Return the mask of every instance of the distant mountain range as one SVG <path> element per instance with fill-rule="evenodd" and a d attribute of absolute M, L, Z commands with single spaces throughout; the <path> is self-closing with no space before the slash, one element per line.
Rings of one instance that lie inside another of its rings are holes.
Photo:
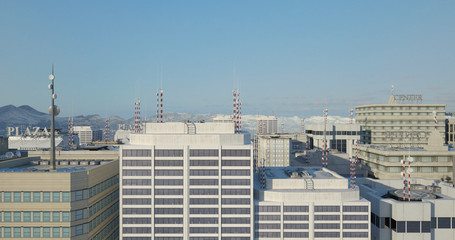
<path fill-rule="evenodd" d="M 50 128 L 50 115 L 47 113 L 40 112 L 27 105 L 16 107 L 12 105 L 0 107 L 0 136 L 6 136 L 7 131 L 7 127 L 22 127 L 24 128 L 32 126 Z M 204 120 L 210 122 L 215 117 L 220 115 L 209 114 L 175 113 L 170 112 L 165 114 L 165 120 L 168 122 L 179 122 L 184 120 L 195 121 L 199 121 Z M 93 115 L 82 115 L 73 117 L 75 125 L 87 125 L 92 126 L 92 129 L 104 129 L 106 119 L 97 114 Z M 293 117 L 278 117 L 278 128 L 281 129 L 281 124 L 284 124 L 284 132 L 301 132 L 301 118 L 295 116 Z M 243 129 L 253 133 L 255 128 L 257 115 L 242 115 L 242 123 Z M 134 125 L 134 118 L 125 119 L 118 116 L 110 116 L 110 130 L 117 130 L 119 124 Z M 56 117 L 56 128 L 66 131 L 68 124 L 68 117 Z M 337 116 L 329 116 L 328 119 L 329 124 L 338 123 L 348 123 L 350 119 Z M 314 116 L 305 119 L 305 124 L 323 124 L 323 116 Z M 156 116 L 150 116 L 146 117 L 146 122 L 155 121 Z"/>

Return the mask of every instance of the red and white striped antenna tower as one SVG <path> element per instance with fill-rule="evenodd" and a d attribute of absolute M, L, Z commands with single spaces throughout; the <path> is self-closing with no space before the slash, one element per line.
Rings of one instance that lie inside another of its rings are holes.
<path fill-rule="evenodd" d="M 411 167 L 411 163 L 413 163 L 414 159 L 409 154 L 407 161 L 408 159 L 408 166 L 406 170 L 406 171 L 408 175 L 407 183 L 408 185 L 408 201 L 411 201 L 411 174 L 413 171 L 413 169 Z"/>
<path fill-rule="evenodd" d="M 105 122 L 105 129 L 104 134 L 105 142 L 110 142 L 110 120 L 108 117 Z"/>
<path fill-rule="evenodd" d="M 327 125 L 327 118 L 328 110 L 326 107 L 323 112 L 324 112 L 324 135 L 323 144 L 322 161 L 322 166 L 326 168 L 327 168 L 328 164 L 328 160 L 327 145 L 327 129 L 326 131 Z"/>
<path fill-rule="evenodd" d="M 403 181 L 403 196 L 402 200 L 405 201 L 406 199 L 407 186 L 406 171 L 406 157 L 407 156 L 403 155 L 403 159 L 401 160 L 402 166 L 402 171 L 401 173 Z"/>
<path fill-rule="evenodd" d="M 356 158 L 352 157 L 350 159 L 350 181 L 351 189 L 355 189 L 356 185 Z"/>
<path fill-rule="evenodd" d="M 73 119 L 68 118 L 68 143 L 69 145 L 73 145 L 74 143 L 74 132 Z"/>
<path fill-rule="evenodd" d="M 238 115 L 238 131 L 239 129 L 238 133 L 240 133 L 243 131 L 241 130 L 242 126 L 241 116 L 242 110 L 242 103 L 240 99 L 240 93 L 239 91 L 237 95 L 238 97 L 238 106 L 239 110 Z"/>
<path fill-rule="evenodd" d="M 437 116 L 436 111 L 433 111 L 433 116 L 435 124 L 435 128 L 437 131 L 437 125 L 438 121 L 437 120 Z"/>
<path fill-rule="evenodd" d="M 261 159 L 262 164 L 259 171 L 260 171 L 259 174 L 260 185 L 261 189 L 265 189 L 266 188 L 266 184 L 265 169 L 265 159 Z"/>
<path fill-rule="evenodd" d="M 134 122 L 135 123 L 134 128 L 134 132 L 136 133 L 140 133 L 141 131 L 141 119 L 140 114 L 141 116 L 140 109 L 140 99 L 139 99 L 134 103 L 135 107 L 135 111 Z"/>
<path fill-rule="evenodd" d="M 352 108 L 350 110 L 350 124 L 353 124 L 353 112 L 354 112 Z"/>

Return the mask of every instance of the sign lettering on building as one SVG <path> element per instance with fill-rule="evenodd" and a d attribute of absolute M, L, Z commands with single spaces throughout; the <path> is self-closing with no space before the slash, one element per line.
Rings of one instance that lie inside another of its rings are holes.
<path fill-rule="evenodd" d="M 48 128 L 44 128 L 41 132 L 40 130 L 40 127 L 28 127 L 24 130 L 20 130 L 22 129 L 19 127 L 7 127 L 7 135 L 10 136 L 30 136 L 34 137 L 43 136 L 50 136 L 50 134 L 47 129 Z"/>
<path fill-rule="evenodd" d="M 410 94 L 408 95 L 394 95 L 396 103 L 421 103 L 423 101 L 423 97 L 422 95 Z"/>

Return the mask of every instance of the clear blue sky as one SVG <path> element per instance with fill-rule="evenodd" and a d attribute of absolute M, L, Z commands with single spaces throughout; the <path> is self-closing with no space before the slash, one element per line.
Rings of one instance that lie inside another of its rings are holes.
<path fill-rule="evenodd" d="M 233 69 L 235 65 L 244 104 L 243 109 L 245 114 L 268 114 L 305 116 L 322 115 L 322 109 L 327 106 L 331 115 L 348 116 L 349 109 L 356 105 L 372 103 L 384 103 L 388 100 L 391 84 L 395 85 L 395 93 L 424 94 L 424 103 L 446 103 L 448 111 L 455 111 L 455 1 L 275 1 L 0 1 L 0 105 L 29 105 L 41 111 L 47 111 L 50 99 L 47 87 L 51 64 L 55 64 L 57 103 L 62 109 L 61 116 L 84 114 L 119 115 L 123 117 L 133 117 L 133 100 L 140 96 L 145 114 L 152 114 L 155 110 L 158 68 L 162 65 L 165 111 L 203 113 L 231 113 L 232 105 Z"/>

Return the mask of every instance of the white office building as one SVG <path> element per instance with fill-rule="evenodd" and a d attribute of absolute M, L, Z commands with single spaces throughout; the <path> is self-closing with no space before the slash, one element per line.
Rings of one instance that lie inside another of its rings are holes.
<path fill-rule="evenodd" d="M 87 145 L 91 143 L 92 143 L 93 134 L 91 126 L 74 126 L 74 134 L 75 132 L 78 136 L 80 145 Z"/>
<path fill-rule="evenodd" d="M 205 123 L 177 122 L 172 123 L 146 123 L 146 134 L 130 134 L 130 143 L 121 147 L 120 154 L 120 220 L 120 238 L 126 240 L 139 239 L 170 240 L 194 240 L 199 239 L 212 240 L 251 240 L 253 231 L 253 199 L 252 148 L 250 144 L 250 136 L 242 134 L 234 134 L 234 122 L 209 122 Z"/>
<path fill-rule="evenodd" d="M 403 201 L 403 180 L 399 179 L 378 179 L 362 178 L 358 179 L 361 196 L 367 199 L 371 202 L 371 232 L 373 240 L 442 240 L 455 239 L 455 188 L 450 184 L 436 180 L 417 178 L 411 179 L 411 201 L 408 201 L 409 197 L 405 190 L 405 197 L 406 201 Z"/>
<path fill-rule="evenodd" d="M 255 228 L 254 239 L 370 239 L 370 202 L 360 197 L 358 188 L 353 189 L 349 188 L 348 180 L 334 172 L 323 168 L 273 168 L 268 168 L 255 175 L 254 201 L 255 209 Z"/>
<path fill-rule="evenodd" d="M 265 134 L 274 134 L 278 133 L 277 122 L 277 118 L 274 116 L 261 116 L 256 119 L 256 134 L 260 134 L 258 135 Z"/>

